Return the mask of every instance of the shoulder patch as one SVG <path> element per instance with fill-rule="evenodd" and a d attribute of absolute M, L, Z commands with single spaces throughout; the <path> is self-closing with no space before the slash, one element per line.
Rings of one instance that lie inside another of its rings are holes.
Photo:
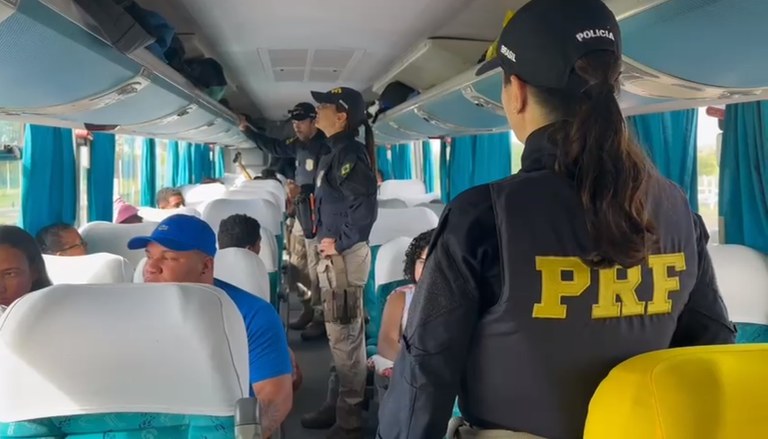
<path fill-rule="evenodd" d="M 352 168 L 352 163 L 348 162 L 347 162 L 343 164 L 343 165 L 340 172 L 341 177 L 346 177 L 350 172 Z"/>
<path fill-rule="evenodd" d="M 290 138 L 285 141 L 286 144 L 290 144 L 294 143 L 297 138 L 297 136 L 296 138 L 295 136 Z"/>

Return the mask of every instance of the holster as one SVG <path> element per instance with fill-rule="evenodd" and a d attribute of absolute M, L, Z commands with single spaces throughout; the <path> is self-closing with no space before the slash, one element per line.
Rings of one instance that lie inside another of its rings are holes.
<path fill-rule="evenodd" d="M 314 205 L 314 194 L 303 192 L 295 198 L 294 202 L 296 219 L 301 226 L 305 238 L 310 239 L 314 238 L 316 235 L 316 231 Z"/>
<path fill-rule="evenodd" d="M 347 278 L 345 264 L 342 256 L 336 255 L 330 258 L 322 259 L 318 266 L 319 282 L 321 290 L 321 296 L 325 322 L 340 324 L 350 324 L 356 319 L 361 318 L 363 288 L 350 285 Z"/>

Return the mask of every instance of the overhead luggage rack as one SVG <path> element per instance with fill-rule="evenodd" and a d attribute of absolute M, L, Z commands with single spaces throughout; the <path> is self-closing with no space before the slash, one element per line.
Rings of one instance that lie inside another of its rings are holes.
<path fill-rule="evenodd" d="M 115 132 L 135 135 L 246 147 L 255 146 L 238 130 L 238 118 L 234 113 L 206 95 L 175 70 L 143 48 L 133 49 L 126 54 L 112 45 L 92 18 L 73 0 L 0 0 L 0 60 L 4 61 L 0 74 L 0 118 L 71 127 L 95 126 L 116 127 Z"/>

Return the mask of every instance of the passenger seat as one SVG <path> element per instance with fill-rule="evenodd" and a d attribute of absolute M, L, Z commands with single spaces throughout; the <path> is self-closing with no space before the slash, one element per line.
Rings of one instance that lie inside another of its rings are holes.
<path fill-rule="evenodd" d="M 122 256 L 106 253 L 97 253 L 81 256 L 65 256 L 43 255 L 47 272 L 53 284 L 101 284 L 130 283 L 134 272 L 134 266 Z"/>

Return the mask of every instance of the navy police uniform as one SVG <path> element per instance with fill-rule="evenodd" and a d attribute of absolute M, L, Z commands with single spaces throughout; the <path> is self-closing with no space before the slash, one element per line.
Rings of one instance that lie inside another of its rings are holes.
<path fill-rule="evenodd" d="M 334 363 L 329 387 L 338 382 L 338 395 L 335 401 L 327 401 L 324 408 L 335 407 L 335 425 L 328 437 L 359 437 L 362 432 L 362 408 L 367 374 L 363 302 L 363 289 L 367 281 L 371 264 L 371 256 L 368 239 L 377 214 L 377 181 L 365 146 L 355 139 L 359 127 L 365 122 L 364 100 L 358 91 L 346 88 L 339 88 L 326 93 L 312 92 L 317 103 L 336 106 L 337 111 L 346 112 L 350 129 L 332 135 L 327 139 L 332 151 L 321 159 L 316 180 L 317 237 L 318 243 L 327 238 L 335 240 L 336 255 L 322 259 L 318 267 L 326 330 Z"/>
<path fill-rule="evenodd" d="M 591 269 L 583 260 L 594 252 L 578 189 L 568 177 L 554 170 L 559 145 L 550 137 L 551 125 L 536 130 L 526 139 L 520 172 L 502 181 L 476 187 L 461 194 L 446 208 L 428 253 L 428 260 L 413 300 L 393 378 L 379 412 L 379 439 L 434 438 L 443 437 L 456 395 L 463 418 L 476 430 L 494 429 L 529 433 L 550 439 L 581 438 L 590 399 L 601 380 L 621 361 L 645 352 L 671 347 L 734 342 L 735 331 L 720 297 L 706 246 L 709 235 L 700 217 L 691 211 L 685 196 L 677 186 L 662 177 L 652 179 L 647 208 L 660 244 L 643 265 L 626 268 Z M 533 66 L 523 64 L 529 53 L 548 53 L 558 60 L 579 59 L 587 50 L 617 49 L 618 28 L 614 17 L 600 1 L 533 0 L 517 12 L 501 35 L 499 56 L 504 72 L 525 73 L 546 82 L 553 72 L 550 64 L 534 61 L 544 72 L 537 76 Z M 557 28 L 579 45 L 579 32 L 592 45 L 575 47 L 572 54 L 562 54 L 564 48 L 535 47 L 558 39 L 538 36 Z M 548 85 L 560 84 L 555 76 Z"/>

